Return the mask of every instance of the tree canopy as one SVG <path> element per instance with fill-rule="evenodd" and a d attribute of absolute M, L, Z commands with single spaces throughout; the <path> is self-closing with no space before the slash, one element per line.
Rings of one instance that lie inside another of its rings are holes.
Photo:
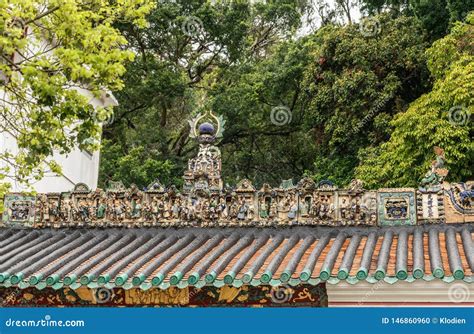
<path fill-rule="evenodd" d="M 6 165 L 0 172 L 0 176 L 9 176 L 20 182 L 26 182 L 32 177 L 40 179 L 47 168 L 60 174 L 60 167 L 51 158 L 53 152 L 68 153 L 72 148 L 97 149 L 101 135 L 101 122 L 111 110 L 95 109 L 89 104 L 88 98 L 78 92 L 86 88 L 93 96 L 102 97 L 110 90 L 118 90 L 123 88 L 121 77 L 125 71 L 125 63 L 134 59 L 134 51 L 124 48 L 128 41 L 114 25 L 120 22 L 128 22 L 135 26 L 145 27 L 145 17 L 154 4 L 146 0 L 109 1 L 89 0 L 85 1 L 71 0 L 9 0 L 0 2 L 0 72 L 1 76 L 0 97 L 0 133 L 7 133 L 18 142 L 19 152 L 0 151 L 0 158 Z"/>
<path fill-rule="evenodd" d="M 426 51 L 428 67 L 434 81 L 433 89 L 415 100 L 405 112 L 397 114 L 391 123 L 393 129 L 389 140 L 376 147 L 369 147 L 360 153 L 361 164 L 357 169 L 357 175 L 372 187 L 406 185 L 415 186 L 423 172 L 428 170 L 433 157 L 432 149 L 435 145 L 444 148 L 450 173 L 449 178 L 454 181 L 472 179 L 474 160 L 473 124 L 470 119 L 473 112 L 474 96 L 474 15 L 470 14 L 465 23 L 458 22 L 447 36 L 437 41 Z"/>

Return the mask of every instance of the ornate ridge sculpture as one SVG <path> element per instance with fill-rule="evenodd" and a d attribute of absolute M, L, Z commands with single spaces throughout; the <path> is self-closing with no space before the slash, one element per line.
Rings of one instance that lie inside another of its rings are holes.
<path fill-rule="evenodd" d="M 2 220 L 3 225 L 13 227 L 126 227 L 231 226 L 293 226 L 297 225 L 334 226 L 383 226 L 445 223 L 474 222 L 474 182 L 450 184 L 443 181 L 448 172 L 444 167 L 444 150 L 435 146 L 436 160 L 432 162 L 432 167 L 421 180 L 419 189 L 407 188 L 380 189 L 376 191 L 365 190 L 361 180 L 353 180 L 347 189 L 339 189 L 332 182 L 324 180 L 316 184 L 311 178 L 304 178 L 294 185 L 292 180 L 284 180 L 276 189 L 265 183 L 260 190 L 256 190 L 251 181 L 243 178 L 235 187 L 224 187 L 221 175 L 221 152 L 214 142 L 223 135 L 225 121 L 211 112 L 198 115 L 189 122 L 191 128 L 190 136 L 200 144 L 196 157 L 190 159 L 183 177 L 185 181 L 181 192 L 174 186 L 166 187 L 157 179 L 143 191 L 134 185 L 127 189 L 121 182 L 111 182 L 107 190 L 97 189 L 92 191 L 83 184 L 77 184 L 71 192 L 39 194 L 35 196 L 14 193 L 5 195 L 5 208 Z"/>

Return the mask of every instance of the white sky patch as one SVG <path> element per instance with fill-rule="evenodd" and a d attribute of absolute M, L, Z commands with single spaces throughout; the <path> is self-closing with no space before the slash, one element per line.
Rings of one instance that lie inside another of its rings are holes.
<path fill-rule="evenodd" d="M 336 10 L 336 5 L 335 0 L 309 0 L 312 6 L 312 10 L 308 11 L 302 18 L 302 24 L 300 28 L 297 33 L 298 37 L 310 34 L 316 30 L 321 26 L 321 18 L 318 12 L 318 7 L 322 5 L 327 5 L 327 10 Z M 360 11 L 356 0 L 351 0 L 351 8 L 350 12 L 352 21 L 354 23 L 358 23 L 363 15 Z M 336 16 L 335 21 L 343 24 L 348 24 L 347 19 L 343 13 L 337 12 Z"/>

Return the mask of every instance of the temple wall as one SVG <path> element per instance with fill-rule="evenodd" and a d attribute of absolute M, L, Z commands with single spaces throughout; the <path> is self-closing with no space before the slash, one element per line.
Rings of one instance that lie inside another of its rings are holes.
<path fill-rule="evenodd" d="M 269 307 L 327 307 L 327 297 L 325 284 L 315 285 L 303 284 L 295 287 L 286 286 L 274 287 L 266 285 L 258 286 L 245 285 L 241 287 L 224 286 L 219 288 L 212 286 L 205 286 L 201 288 L 189 287 L 183 288 L 171 287 L 165 290 L 154 288 L 145 291 L 138 288 L 128 289 L 118 288 L 108 289 L 104 287 L 93 289 L 84 286 L 77 289 L 64 288 L 56 290 L 49 287 L 39 290 L 33 287 L 22 289 L 13 287 L 0 289 L 0 307 L 11 307 L 26 306 L 30 307 L 53 306 L 79 307 L 84 306 L 147 306 L 151 307 L 168 306 L 208 307 L 217 306 L 260 307 L 264 306 Z"/>

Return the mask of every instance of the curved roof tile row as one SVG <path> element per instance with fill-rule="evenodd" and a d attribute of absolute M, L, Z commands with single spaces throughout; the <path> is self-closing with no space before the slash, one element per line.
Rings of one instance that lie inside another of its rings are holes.
<path fill-rule="evenodd" d="M 442 279 L 447 282 L 455 280 L 473 281 L 472 274 L 474 267 L 474 224 L 430 225 L 392 228 L 361 228 L 349 227 L 337 229 L 324 227 L 315 228 L 295 227 L 288 229 L 221 229 L 217 228 L 199 229 L 104 229 L 22 230 L 0 229 L 0 284 L 4 286 L 16 285 L 20 287 L 36 286 L 40 289 L 49 286 L 57 289 L 67 285 L 74 289 L 84 284 L 92 288 L 104 286 L 109 288 L 119 286 L 126 288 L 137 287 L 145 289 L 155 286 L 163 289 L 173 285 L 180 287 L 191 285 L 199 286 L 212 284 L 216 286 L 251 284 L 287 284 L 294 285 L 304 281 L 314 285 L 324 281 L 335 284 L 342 280 L 353 283 L 363 280 L 374 283 L 381 280 L 392 283 L 398 280 L 412 281 L 416 279 Z"/>

